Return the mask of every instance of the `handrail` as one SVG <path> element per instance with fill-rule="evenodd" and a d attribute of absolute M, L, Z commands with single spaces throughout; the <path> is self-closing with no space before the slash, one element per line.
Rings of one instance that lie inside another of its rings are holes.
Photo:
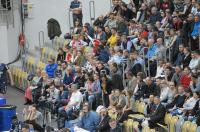
<path fill-rule="evenodd" d="M 39 48 L 42 49 L 40 48 L 44 47 L 44 31 L 40 31 L 38 34 L 39 42 Z M 41 40 L 41 38 L 42 38 L 42 39 Z M 41 41 L 42 41 L 42 42 L 41 43 Z"/>
<path fill-rule="evenodd" d="M 89 4 L 90 18 L 90 23 L 92 26 L 94 19 L 95 21 L 95 2 L 94 1 L 90 1 Z"/>
<path fill-rule="evenodd" d="M 148 63 L 147 70 L 146 68 L 146 64 L 144 64 L 144 71 L 147 77 L 148 74 L 150 76 L 150 72 L 149 63 L 149 57 L 147 58 L 148 60 L 147 59 Z M 145 49 L 149 50 L 147 49 L 150 49 L 148 47 L 144 47 L 143 50 L 143 59 L 145 62 L 145 55 L 146 57 L 145 53 Z M 148 70 L 148 73 L 147 72 Z"/>
<path fill-rule="evenodd" d="M 110 0 L 110 9 L 111 9 L 113 4 L 113 0 Z"/>
<path fill-rule="evenodd" d="M 68 11 L 69 15 L 68 13 L 69 26 L 69 30 L 71 34 L 73 31 L 73 27 L 74 29 L 73 25 L 74 27 L 72 20 L 73 20 L 72 15 L 72 10 L 69 9 L 69 13 Z"/>

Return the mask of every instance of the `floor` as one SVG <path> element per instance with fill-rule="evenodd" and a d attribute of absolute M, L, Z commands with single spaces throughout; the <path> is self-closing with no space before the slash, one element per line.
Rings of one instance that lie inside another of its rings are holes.
<path fill-rule="evenodd" d="M 19 121 L 23 121 L 23 109 L 29 107 L 23 104 L 25 103 L 24 99 L 24 93 L 20 90 L 16 89 L 18 88 L 8 87 L 7 93 L 4 96 L 5 99 L 6 97 L 6 101 L 8 105 L 13 105 L 17 106 L 17 110 L 16 108 L 18 119 Z M 57 126 L 55 120 L 52 120 L 50 126 L 54 127 L 55 128 Z"/>

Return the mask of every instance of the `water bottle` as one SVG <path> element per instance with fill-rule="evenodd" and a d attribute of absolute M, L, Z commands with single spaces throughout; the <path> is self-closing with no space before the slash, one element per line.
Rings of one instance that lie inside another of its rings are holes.
<path fill-rule="evenodd" d="M 18 128 L 20 130 L 22 130 L 22 122 L 20 120 L 19 122 L 18 125 L 19 123 Z"/>
<path fill-rule="evenodd" d="M 30 127 L 29 132 L 34 132 L 34 130 L 35 129 L 31 128 Z"/>

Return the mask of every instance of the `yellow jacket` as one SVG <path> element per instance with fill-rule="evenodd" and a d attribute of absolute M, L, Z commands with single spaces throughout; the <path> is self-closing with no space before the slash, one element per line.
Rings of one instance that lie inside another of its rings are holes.
<path fill-rule="evenodd" d="M 107 42 L 110 46 L 111 47 L 115 47 L 117 43 L 117 35 L 111 35 L 111 36 L 107 41 Z"/>

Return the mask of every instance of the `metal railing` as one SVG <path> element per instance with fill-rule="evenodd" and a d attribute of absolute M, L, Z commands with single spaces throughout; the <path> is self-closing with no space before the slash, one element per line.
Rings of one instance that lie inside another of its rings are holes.
<path fill-rule="evenodd" d="M 69 9 L 68 14 L 69 12 L 68 17 L 69 25 L 69 29 L 70 33 L 72 33 L 74 28 L 73 22 L 73 18 L 72 14 L 73 14 L 71 9 Z"/>
<path fill-rule="evenodd" d="M 39 48 L 42 49 L 40 48 L 44 47 L 44 40 L 45 42 L 44 37 L 44 31 L 40 31 L 38 34 L 39 42 Z"/>
<path fill-rule="evenodd" d="M 90 20 L 90 23 L 92 26 L 95 19 L 95 2 L 94 1 L 90 1 L 89 4 Z"/>

